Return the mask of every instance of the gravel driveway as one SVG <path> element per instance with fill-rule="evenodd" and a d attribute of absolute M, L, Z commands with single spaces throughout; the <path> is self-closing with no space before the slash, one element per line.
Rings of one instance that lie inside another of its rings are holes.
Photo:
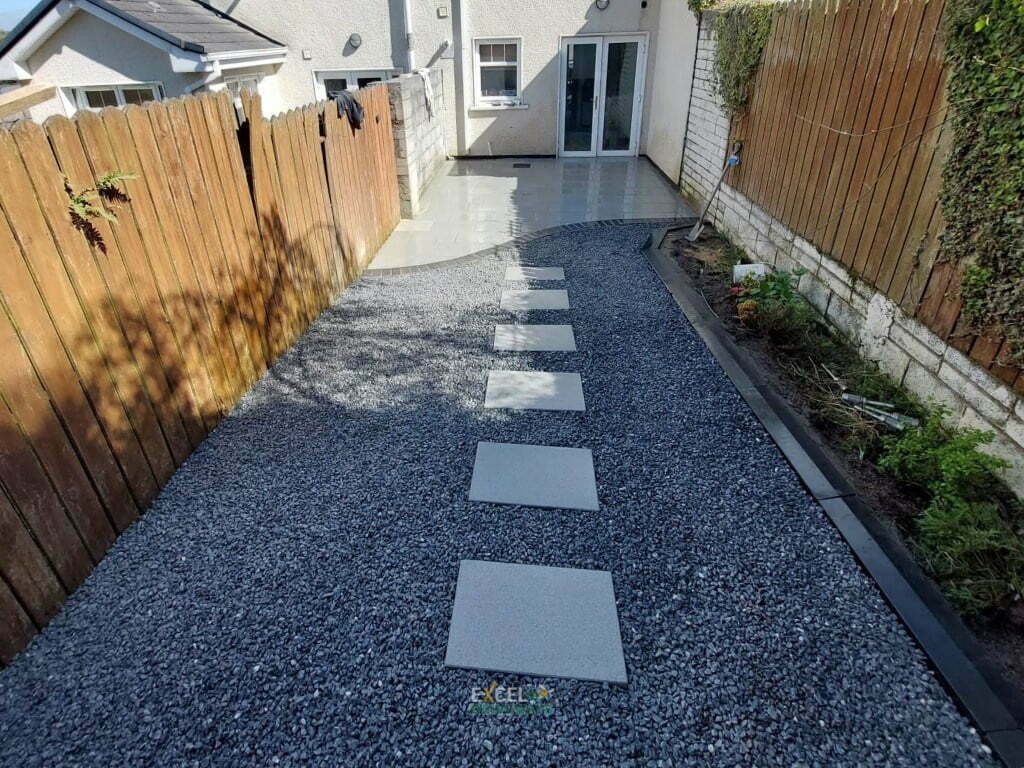
<path fill-rule="evenodd" d="M 933 677 L 919 652 L 686 321 L 640 253 L 648 228 L 623 224 L 568 231 L 448 269 L 358 281 L 281 359 L 179 471 L 151 510 L 130 529 L 42 635 L 0 677 L 0 765 L 21 767 L 65 765 L 425 765 L 962 766 L 990 764 L 975 734 Z M 554 715 L 469 715 L 470 690 L 495 676 L 442 667 L 459 559 L 485 559 L 612 571 L 630 683 L 626 688 L 550 679 Z M 592 448 L 602 509 L 598 513 L 511 507 L 466 501 L 476 446 L 482 440 Z M 493 326 L 517 318 L 497 308 L 506 265 L 517 258 L 527 264 L 565 266 L 571 311 L 530 313 L 529 322 L 572 322 L 580 349 L 575 353 L 494 354 Z M 483 411 L 486 374 L 492 368 L 580 372 L 587 411 Z"/>

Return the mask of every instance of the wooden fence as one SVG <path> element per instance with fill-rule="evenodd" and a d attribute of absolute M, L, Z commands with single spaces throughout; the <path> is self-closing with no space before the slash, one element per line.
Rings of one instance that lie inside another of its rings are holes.
<path fill-rule="evenodd" d="M 398 191 L 386 87 L 358 93 L 366 109 L 365 128 L 355 132 L 332 104 L 312 105 L 265 122 L 256 101 L 248 105 L 249 120 L 241 132 L 229 97 L 213 94 L 51 120 L 42 126 L 25 121 L 0 134 L 0 341 L 0 656 L 7 661 L 50 619 L 125 528 L 143 512 L 174 471 L 273 360 L 361 270 L 398 221 Z M 69 195 L 94 187 L 99 177 L 115 168 L 137 174 L 102 203 L 117 219 L 71 216 Z"/>
<path fill-rule="evenodd" d="M 792 2 L 777 11 L 747 112 L 732 124 L 732 138 L 744 142 L 744 158 L 729 183 L 863 280 L 896 301 L 905 310 L 1002 379 L 1024 390 L 1024 380 L 1017 369 L 998 364 L 1004 340 L 975 338 L 960 329 L 959 271 L 941 260 L 940 237 L 944 224 L 938 200 L 944 160 L 949 150 L 942 39 L 943 0 L 841 0 L 837 2 Z"/>

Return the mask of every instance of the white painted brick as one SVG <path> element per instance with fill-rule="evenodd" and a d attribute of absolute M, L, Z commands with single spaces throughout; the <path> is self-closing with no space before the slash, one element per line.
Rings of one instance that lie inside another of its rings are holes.
<path fill-rule="evenodd" d="M 894 321 L 889 332 L 890 339 L 907 353 L 915 361 L 931 372 L 936 374 L 943 358 L 920 341 L 917 337 L 909 333 L 902 327 Z"/>
<path fill-rule="evenodd" d="M 944 364 L 951 366 L 964 376 L 970 380 L 980 389 L 1007 409 L 1012 408 L 1017 398 L 1015 394 L 980 367 L 976 365 L 965 355 L 954 347 L 947 347 L 944 356 Z"/>
<path fill-rule="evenodd" d="M 1004 429 L 1009 438 L 1013 440 L 1019 447 L 1024 448 L 1024 421 L 1019 415 L 1015 414 L 1004 424 Z"/>
<path fill-rule="evenodd" d="M 894 323 L 915 338 L 930 350 L 934 354 L 940 357 L 944 355 L 948 345 L 939 337 L 928 329 L 922 324 L 901 312 L 897 314 L 894 319 Z"/>
<path fill-rule="evenodd" d="M 800 279 L 798 288 L 800 292 L 817 311 L 822 317 L 827 316 L 829 304 L 833 294 L 819 281 L 809 274 L 805 274 Z"/>
<path fill-rule="evenodd" d="M 823 282 L 829 289 L 845 301 L 851 301 L 851 289 L 849 283 L 844 281 L 841 276 L 827 267 L 827 259 L 819 258 L 819 268 L 816 274 L 817 278 Z"/>
<path fill-rule="evenodd" d="M 948 407 L 951 411 L 954 417 L 958 419 L 964 411 L 966 404 L 962 397 L 954 390 L 945 385 L 936 374 L 925 369 L 914 361 L 910 361 L 903 381 L 905 388 L 924 399 L 932 398 Z"/>
<path fill-rule="evenodd" d="M 944 359 L 939 369 L 938 374 L 939 379 L 961 395 L 963 400 L 993 424 L 1001 425 L 1006 423 L 1010 413 L 1009 409 L 987 395 L 985 391 Z"/>
<path fill-rule="evenodd" d="M 1004 481 L 1020 495 L 1024 495 L 1024 453 L 1021 449 L 1022 444 L 994 425 L 990 424 L 983 416 L 968 406 L 958 423 L 960 427 L 967 428 L 974 428 L 993 432 L 993 441 L 980 449 L 986 453 L 1002 458 L 1010 464 L 1009 468 L 1000 473 Z"/>
<path fill-rule="evenodd" d="M 855 339 L 859 337 L 866 316 L 860 312 L 847 301 L 833 293 L 828 305 L 827 318 L 839 329 L 842 334 L 851 339 Z"/>

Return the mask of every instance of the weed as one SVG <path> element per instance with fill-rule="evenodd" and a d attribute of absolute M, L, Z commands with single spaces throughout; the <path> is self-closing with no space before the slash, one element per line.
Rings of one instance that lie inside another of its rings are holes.
<path fill-rule="evenodd" d="M 779 345 L 802 351 L 815 346 L 813 338 L 818 321 L 814 311 L 798 291 L 799 280 L 805 271 L 798 269 L 792 273 L 782 270 L 770 273 L 761 278 L 749 275 L 735 291 L 738 302 L 739 317 L 745 326 Z"/>

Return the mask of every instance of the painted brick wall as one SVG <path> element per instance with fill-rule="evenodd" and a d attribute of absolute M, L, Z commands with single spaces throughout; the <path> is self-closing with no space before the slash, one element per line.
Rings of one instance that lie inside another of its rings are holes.
<path fill-rule="evenodd" d="M 990 430 L 997 436 L 989 450 L 1013 464 L 1005 478 L 1018 494 L 1024 495 L 1024 399 L 907 314 L 895 303 L 869 285 L 854 279 L 842 266 L 729 185 L 727 180 L 709 211 L 708 218 L 754 259 L 790 271 L 801 265 L 807 272 L 800 282 L 800 291 L 829 322 L 907 389 L 924 398 L 931 397 L 947 405 L 960 425 Z M 714 93 L 711 71 L 717 46 L 714 33 L 714 13 L 705 13 L 701 20 L 694 87 L 692 92 L 680 183 L 683 194 L 697 207 L 703 204 L 725 162 L 729 122 Z"/>
<path fill-rule="evenodd" d="M 388 81 L 396 154 L 402 217 L 410 218 L 419 213 L 422 195 L 428 183 L 442 165 L 446 155 L 443 123 L 444 103 L 443 82 L 440 70 L 434 69 L 429 73 L 433 94 L 433 114 L 428 110 L 423 79 L 417 74 L 406 74 Z"/>

